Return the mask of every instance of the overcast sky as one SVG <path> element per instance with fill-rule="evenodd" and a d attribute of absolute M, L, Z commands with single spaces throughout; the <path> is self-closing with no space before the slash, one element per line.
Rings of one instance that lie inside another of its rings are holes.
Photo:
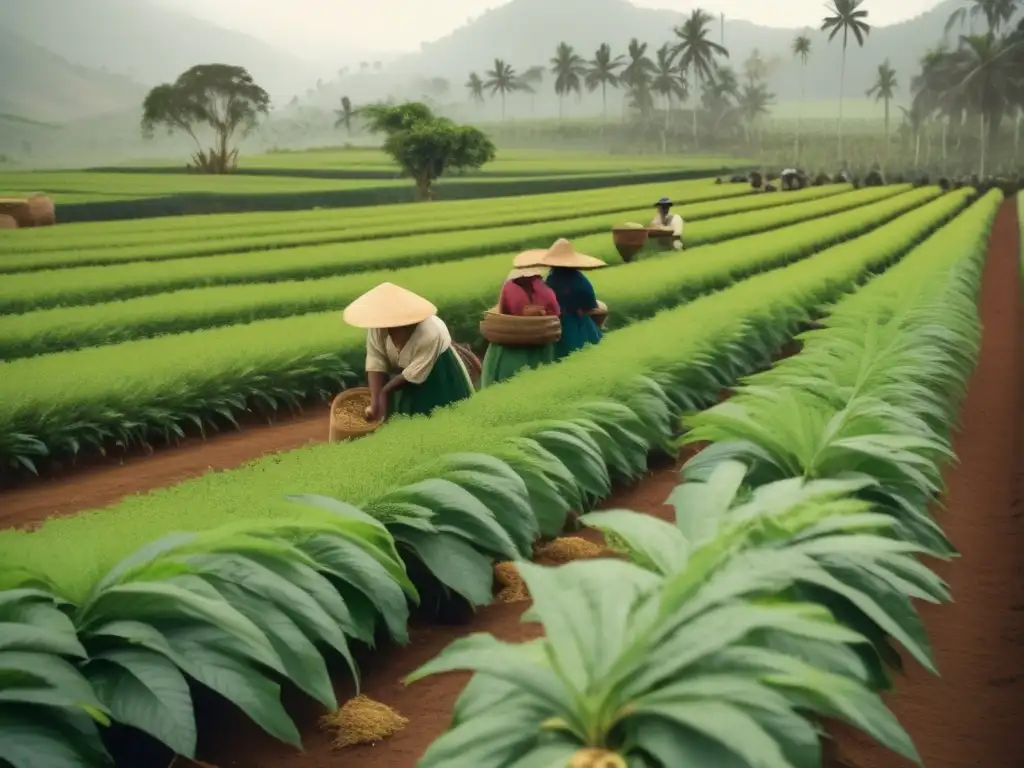
<path fill-rule="evenodd" d="M 505 4 L 502 0 L 284 0 L 160 0 L 166 4 L 187 10 L 197 16 L 258 36 L 301 55 L 320 57 L 331 51 L 337 58 L 341 49 L 352 48 L 356 56 L 368 52 L 403 52 L 416 50 L 421 42 L 437 39 L 487 9 Z M 666 8 L 687 12 L 697 5 L 711 12 L 778 27 L 797 27 L 819 23 L 826 11 L 822 0 L 664 0 L 633 0 L 635 5 L 656 8 Z M 938 4 L 941 0 L 864 0 L 873 25 L 891 24 L 914 16 Z"/>

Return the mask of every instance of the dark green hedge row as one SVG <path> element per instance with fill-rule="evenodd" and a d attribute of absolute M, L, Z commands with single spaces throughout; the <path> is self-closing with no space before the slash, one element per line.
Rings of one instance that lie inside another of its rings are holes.
<path fill-rule="evenodd" d="M 133 219 L 182 215 L 300 210 L 318 207 L 335 208 L 411 202 L 415 199 L 415 190 L 411 182 L 407 186 L 313 191 L 297 193 L 225 194 L 198 193 L 174 195 L 165 197 L 93 202 L 59 205 L 57 214 L 60 223 Z M 614 174 L 572 178 L 564 177 L 469 181 L 454 179 L 443 181 L 437 187 L 436 198 L 440 200 L 466 199 L 538 194 L 593 189 L 628 184 L 637 184 L 685 180 L 728 173 L 729 169 L 689 171 L 674 170 L 624 175 Z"/>

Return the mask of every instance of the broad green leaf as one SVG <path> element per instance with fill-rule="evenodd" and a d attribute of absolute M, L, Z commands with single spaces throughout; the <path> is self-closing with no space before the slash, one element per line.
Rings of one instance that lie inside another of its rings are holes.
<path fill-rule="evenodd" d="M 714 468 L 706 482 L 685 482 L 675 488 L 667 500 L 676 509 L 676 524 L 686 540 L 695 545 L 700 545 L 715 535 L 725 515 L 734 503 L 747 471 L 746 465 L 736 461 L 723 461 Z"/>
<path fill-rule="evenodd" d="M 680 571 L 685 567 L 690 550 L 689 544 L 678 528 L 651 516 L 623 510 L 608 510 L 586 514 L 579 519 L 582 524 L 599 530 L 606 535 L 610 533 L 627 547 L 626 553 L 631 562 L 663 576 Z"/>
<path fill-rule="evenodd" d="M 98 713 L 107 713 L 88 682 L 74 666 L 60 657 L 51 654 L 21 651 L 0 651 L 0 680 L 12 673 L 26 682 L 32 680 L 29 684 L 8 684 L 0 687 L 0 702 L 35 702 L 69 707 L 88 708 Z M 40 689 L 46 694 L 41 698 L 35 695 Z"/>
<path fill-rule="evenodd" d="M 125 648 L 100 653 L 85 666 L 85 673 L 100 699 L 109 709 L 114 720 L 134 727 L 154 737 L 177 753 L 190 758 L 194 758 L 197 735 L 191 696 L 186 680 L 174 663 L 164 656 L 149 650 Z"/>
<path fill-rule="evenodd" d="M 483 714 L 447 731 L 434 741 L 416 764 L 418 768 L 445 768 L 456 765 L 470 765 L 480 768 L 496 767 L 508 765 L 528 752 L 539 735 L 539 722 L 515 720 L 515 727 L 510 727 L 509 713 L 499 708 L 490 713 Z"/>
<path fill-rule="evenodd" d="M 63 632 L 46 627 L 36 626 L 29 624 L 0 622 L 0 651 L 29 651 L 81 658 L 87 657 L 85 650 L 73 632 Z"/>
<path fill-rule="evenodd" d="M 464 538 L 447 533 L 425 534 L 417 530 L 407 529 L 396 533 L 396 537 L 410 546 L 431 573 L 442 583 L 462 596 L 474 606 L 486 605 L 492 603 L 493 560 L 472 546 Z"/>
<path fill-rule="evenodd" d="M 539 536 L 539 526 L 529 504 L 524 482 L 513 483 L 492 474 L 471 470 L 456 470 L 445 473 L 444 479 L 454 483 L 468 491 L 491 510 L 495 518 L 516 544 L 520 554 L 526 558 L 531 554 L 533 541 Z"/>
<path fill-rule="evenodd" d="M 102 744 L 94 725 L 85 723 L 56 708 L 42 707 L 37 709 L 22 705 L 0 705 L 0 758 L 13 768 L 103 768 L 114 765 Z"/>

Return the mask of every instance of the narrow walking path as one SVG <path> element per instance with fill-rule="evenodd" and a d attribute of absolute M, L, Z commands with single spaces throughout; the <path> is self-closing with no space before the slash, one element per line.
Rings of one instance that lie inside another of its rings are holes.
<path fill-rule="evenodd" d="M 960 463 L 949 465 L 945 474 L 948 489 L 939 521 L 962 556 L 955 561 L 937 564 L 936 570 L 951 586 L 954 604 L 920 606 L 942 677 L 934 677 L 908 660 L 908 673 L 898 681 L 889 704 L 912 737 L 927 768 L 1024 768 L 1024 521 L 1022 460 L 1024 456 L 1021 343 L 1024 339 L 1019 270 L 1019 231 L 1013 199 L 1002 206 L 993 229 L 980 299 L 983 334 L 979 364 L 969 386 L 955 448 Z M 849 730 L 836 727 L 836 766 L 847 768 L 903 768 L 911 765 Z"/>

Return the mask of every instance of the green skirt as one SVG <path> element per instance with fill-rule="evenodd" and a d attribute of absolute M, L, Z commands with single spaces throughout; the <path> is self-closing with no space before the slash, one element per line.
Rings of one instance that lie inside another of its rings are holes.
<path fill-rule="evenodd" d="M 488 347 L 483 361 L 480 386 L 483 388 L 510 378 L 519 371 L 525 369 L 532 369 L 551 362 L 555 361 L 555 348 L 554 344 L 532 347 L 510 347 L 491 343 Z"/>
<path fill-rule="evenodd" d="M 453 349 L 449 348 L 437 359 L 431 372 L 425 381 L 420 384 L 408 383 L 392 392 L 389 397 L 389 414 L 416 415 L 428 415 L 436 409 L 469 397 L 474 391 L 470 378 L 461 360 Z"/>
<path fill-rule="evenodd" d="M 555 346 L 555 359 L 561 359 L 589 344 L 598 344 L 602 337 L 602 332 L 593 319 L 588 315 L 563 314 L 561 318 L 562 334 L 560 339 Z"/>

